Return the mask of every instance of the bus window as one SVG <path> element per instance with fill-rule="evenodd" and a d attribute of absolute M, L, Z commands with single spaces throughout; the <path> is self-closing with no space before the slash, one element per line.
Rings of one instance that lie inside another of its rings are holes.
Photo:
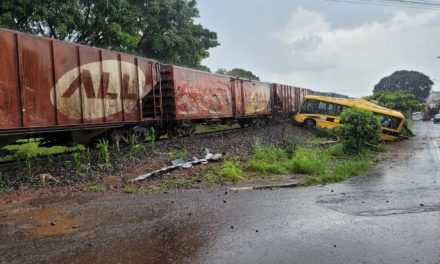
<path fill-rule="evenodd" d="M 327 109 L 327 114 L 330 115 L 334 116 L 335 115 L 335 111 L 337 107 L 338 106 L 332 103 L 328 103 L 327 106 L 328 104 Z"/>
<path fill-rule="evenodd" d="M 306 101 L 305 101 L 302 107 L 300 112 L 303 113 L 312 113 L 312 114 L 317 112 L 316 110 L 318 101 L 314 100 L 308 100 Z"/>
<path fill-rule="evenodd" d="M 379 118 L 382 127 L 393 129 L 397 129 L 399 126 L 401 122 L 401 119 L 396 117 L 389 116 L 380 114 L 376 114 Z"/>
<path fill-rule="evenodd" d="M 349 107 L 341 105 L 336 105 L 336 108 L 335 115 L 338 116 L 345 110 Z"/>
<path fill-rule="evenodd" d="M 327 103 L 325 102 L 319 101 L 318 106 L 318 113 L 321 114 L 325 114 L 323 115 L 327 114 Z"/>

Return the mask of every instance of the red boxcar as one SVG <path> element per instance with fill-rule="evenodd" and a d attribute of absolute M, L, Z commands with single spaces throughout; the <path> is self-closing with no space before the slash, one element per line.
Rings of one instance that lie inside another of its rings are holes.
<path fill-rule="evenodd" d="M 236 96 L 234 99 L 236 111 L 236 117 L 239 118 L 262 117 L 272 114 L 272 93 L 273 95 L 271 84 L 263 82 L 249 80 L 245 80 L 234 78 L 232 78 L 233 84 L 233 88 L 235 92 Z"/>
<path fill-rule="evenodd" d="M 225 118 L 231 118 L 234 116 L 233 111 L 233 98 L 231 86 L 231 78 L 227 76 L 219 75 L 206 72 L 168 65 L 162 65 L 162 85 L 164 101 L 164 112 L 168 120 L 183 121 L 190 121 L 205 120 Z"/>
<path fill-rule="evenodd" d="M 165 113 L 173 117 L 169 120 L 181 121 L 212 120 L 224 118 L 235 118 L 267 115 L 271 113 L 271 84 L 263 82 L 244 80 L 222 75 L 215 74 L 191 69 L 168 65 L 169 66 L 162 66 L 162 85 L 164 97 L 164 103 Z"/>
<path fill-rule="evenodd" d="M 171 136 L 178 134 L 190 134 L 195 123 L 216 121 L 226 123 L 238 120 L 240 124 L 249 124 L 257 118 L 264 118 L 272 113 L 272 106 L 271 84 L 267 83 L 247 80 L 185 68 L 169 65 L 162 65 L 162 84 L 164 113 L 168 128 L 174 127 Z"/>
<path fill-rule="evenodd" d="M 159 119 L 161 115 L 160 88 L 160 67 L 157 61 L 91 47 L 79 45 L 7 30 L 0 29 L 0 136 L 21 135 L 28 133 L 35 133 L 60 131 L 68 129 L 73 131 L 85 128 L 105 128 L 113 126 L 121 126 L 142 121 Z"/>

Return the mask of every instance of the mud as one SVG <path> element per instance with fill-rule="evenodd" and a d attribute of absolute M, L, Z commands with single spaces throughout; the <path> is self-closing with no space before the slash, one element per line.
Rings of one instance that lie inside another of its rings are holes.
<path fill-rule="evenodd" d="M 440 189 L 439 156 L 440 125 L 420 121 L 415 126 L 416 138 L 390 145 L 390 151 L 369 173 L 346 182 L 322 186 L 267 190 L 234 190 L 219 187 L 204 189 L 174 190 L 144 195 L 113 193 L 96 194 L 78 193 L 66 195 L 61 192 L 42 198 L 11 202 L 0 210 L 0 263 L 345 263 L 439 263 L 440 223 L 439 193 Z M 79 225 L 71 230 L 67 228 L 72 225 Z"/>

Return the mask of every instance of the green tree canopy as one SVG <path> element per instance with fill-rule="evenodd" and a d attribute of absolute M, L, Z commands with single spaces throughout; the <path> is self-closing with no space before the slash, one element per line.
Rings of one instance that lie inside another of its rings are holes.
<path fill-rule="evenodd" d="M 227 75 L 228 71 L 228 70 L 224 68 L 220 68 L 214 73 L 225 75 Z"/>
<path fill-rule="evenodd" d="M 255 75 L 250 71 L 245 70 L 240 68 L 235 68 L 227 72 L 227 76 L 228 75 L 235 77 L 238 77 L 246 79 L 255 80 L 259 81 L 260 79 L 259 77 Z"/>
<path fill-rule="evenodd" d="M 406 91 L 398 90 L 394 92 L 384 92 L 376 93 L 370 96 L 364 97 L 364 99 L 368 100 L 388 108 L 393 109 L 399 111 L 403 113 L 407 113 L 409 111 L 422 110 L 422 103 L 419 102 L 417 98 L 413 93 Z"/>
<path fill-rule="evenodd" d="M 219 45 L 216 33 L 211 31 L 194 21 L 199 15 L 196 0 L 55 0 L 51 1 L 37 0 L 1 0 L 0 5 L 0 26 L 29 33 L 77 43 L 136 54 L 170 63 L 192 67 L 201 68 L 201 61 L 209 56 L 208 49 Z"/>
<path fill-rule="evenodd" d="M 433 84 L 432 80 L 426 75 L 420 72 L 414 71 L 410 71 L 403 70 L 395 72 L 389 76 L 382 78 L 379 83 L 375 85 L 373 92 L 375 93 L 388 92 L 392 92 L 400 90 L 408 91 L 412 93 L 417 97 L 420 102 L 425 101 L 429 95 Z"/>

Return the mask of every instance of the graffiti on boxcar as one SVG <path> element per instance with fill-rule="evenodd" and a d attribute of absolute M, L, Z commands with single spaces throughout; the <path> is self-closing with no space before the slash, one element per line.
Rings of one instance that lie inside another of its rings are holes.
<path fill-rule="evenodd" d="M 270 89 L 269 89 L 265 86 L 247 86 L 244 88 L 245 102 L 245 112 L 248 114 L 252 113 L 256 113 L 267 112 L 270 106 Z"/>
<path fill-rule="evenodd" d="M 176 96 L 177 100 L 177 111 L 183 115 L 196 115 L 202 117 L 209 114 L 226 115 L 231 115 L 232 104 L 230 88 L 228 84 L 220 83 L 217 83 L 205 86 L 185 84 L 178 87 Z"/>
<path fill-rule="evenodd" d="M 152 87 L 145 87 L 145 76 L 141 69 L 137 68 L 134 64 L 122 61 L 114 60 L 104 60 L 101 62 L 96 62 L 85 64 L 78 68 L 71 69 L 59 78 L 55 86 L 56 104 L 53 97 L 51 98 L 52 104 L 56 105 L 61 113 L 66 116 L 80 119 L 82 114 L 84 119 L 95 119 L 119 113 L 123 110 L 128 113 L 134 110 L 136 106 L 140 87 L 143 93 Z"/>

